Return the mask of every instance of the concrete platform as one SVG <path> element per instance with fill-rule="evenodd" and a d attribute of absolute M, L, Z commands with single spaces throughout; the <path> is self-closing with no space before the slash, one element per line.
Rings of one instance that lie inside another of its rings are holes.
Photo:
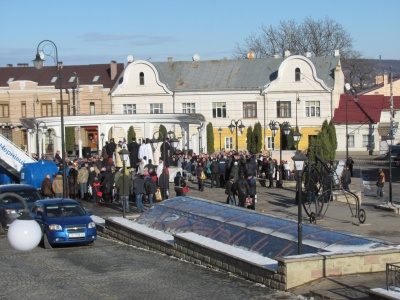
<path fill-rule="evenodd" d="M 374 208 L 383 210 L 393 212 L 395 214 L 399 215 L 400 213 L 400 206 L 398 205 L 392 205 L 392 204 L 388 202 L 389 203 L 384 203 L 376 205 L 374 205 Z"/>

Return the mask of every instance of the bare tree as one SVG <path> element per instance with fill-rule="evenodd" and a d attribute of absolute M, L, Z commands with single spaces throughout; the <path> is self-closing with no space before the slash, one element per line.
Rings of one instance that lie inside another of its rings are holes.
<path fill-rule="evenodd" d="M 343 57 L 352 50 L 352 39 L 342 25 L 327 17 L 320 20 L 314 20 L 309 17 L 299 24 L 295 20 L 281 21 L 277 27 L 261 25 L 261 34 L 253 34 L 246 38 L 243 44 L 236 43 L 234 55 L 235 58 L 245 58 L 248 51 L 254 52 L 256 57 L 260 58 L 273 56 L 275 54 L 279 54 L 283 55 L 287 49 L 293 54 L 304 54 L 309 51 L 316 56 L 332 55 L 333 51 L 339 49 Z"/>
<path fill-rule="evenodd" d="M 345 58 L 342 58 L 342 68 L 347 82 L 351 84 L 355 89 L 357 93 L 371 86 L 374 82 L 375 75 L 379 72 L 375 69 L 375 64 L 371 60 L 367 60 L 363 58 L 361 52 L 353 50 L 349 52 Z"/>

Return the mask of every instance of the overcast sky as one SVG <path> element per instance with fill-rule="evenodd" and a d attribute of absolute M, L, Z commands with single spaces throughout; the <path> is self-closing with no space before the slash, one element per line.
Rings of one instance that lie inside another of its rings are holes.
<path fill-rule="evenodd" d="M 125 64 L 128 55 L 133 55 L 135 60 L 166 61 L 169 56 L 175 60 L 191 60 L 194 53 L 199 54 L 201 60 L 232 58 L 235 44 L 240 43 L 252 33 L 259 33 L 260 25 L 277 26 L 281 20 L 294 20 L 301 22 L 307 17 L 322 19 L 327 16 L 341 24 L 350 34 L 354 40 L 354 48 L 359 51 L 367 58 L 400 59 L 400 28 L 397 21 L 400 8 L 400 0 L 390 0 L 379 2 L 370 0 L 302 1 L 294 0 L 278 1 L 260 0 L 244 1 L 222 0 L 148 1 L 122 0 L 107 1 L 103 0 L 38 1 L 21 0 L 17 1 L 2 1 L 1 7 L 2 13 L 0 35 L 0 68 L 7 64 L 30 63 L 35 57 L 37 45 L 43 40 L 50 39 L 57 45 L 59 59 L 67 65 L 82 64 L 109 63 L 112 59 Z M 53 63 L 50 58 L 46 58 L 48 64 Z"/>

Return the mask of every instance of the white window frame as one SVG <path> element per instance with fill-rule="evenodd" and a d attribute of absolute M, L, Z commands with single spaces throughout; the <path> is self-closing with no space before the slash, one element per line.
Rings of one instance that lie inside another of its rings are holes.
<path fill-rule="evenodd" d="M 267 136 L 267 149 L 270 149 L 274 150 L 275 148 L 275 137 L 271 136 Z"/>
<path fill-rule="evenodd" d="M 230 150 L 233 149 L 233 137 L 225 137 L 224 140 L 224 145 L 226 150 Z"/>
<path fill-rule="evenodd" d="M 123 114 L 136 114 L 136 104 L 123 104 Z"/>
<path fill-rule="evenodd" d="M 370 145 L 370 135 L 363 135 L 362 138 L 362 147 L 369 147 Z"/>
<path fill-rule="evenodd" d="M 226 102 L 213 102 L 212 105 L 212 112 L 213 118 L 226 118 L 227 114 L 226 106 Z"/>
<path fill-rule="evenodd" d="M 348 138 L 348 147 L 350 148 L 354 148 L 355 146 L 355 136 L 353 135 L 349 135 Z"/>
<path fill-rule="evenodd" d="M 150 114 L 162 114 L 163 112 L 163 104 L 161 103 L 151 103 L 150 106 Z"/>
<path fill-rule="evenodd" d="M 306 117 L 320 117 L 321 111 L 321 101 L 306 101 L 305 108 L 306 106 Z"/>
<path fill-rule="evenodd" d="M 196 104 L 194 103 L 182 103 L 182 113 L 191 114 L 196 113 Z"/>

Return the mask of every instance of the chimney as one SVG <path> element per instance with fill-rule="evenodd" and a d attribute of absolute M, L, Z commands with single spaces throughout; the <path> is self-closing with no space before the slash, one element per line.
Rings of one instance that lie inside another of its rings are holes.
<path fill-rule="evenodd" d="M 173 58 L 172 57 L 168 57 L 168 62 L 172 62 Z"/>
<path fill-rule="evenodd" d="M 306 57 L 309 58 L 312 56 L 311 53 L 312 52 L 306 52 Z"/>
<path fill-rule="evenodd" d="M 13 64 L 8 64 L 5 66 L 9 67 L 13 67 Z"/>
<path fill-rule="evenodd" d="M 110 70 L 111 70 L 110 74 L 111 80 L 115 80 L 115 79 L 117 75 L 117 62 L 115 61 L 111 61 L 110 64 Z"/>
<path fill-rule="evenodd" d="M 284 54 L 286 56 L 284 57 L 289 57 L 291 54 L 289 50 L 286 50 Z"/>
<path fill-rule="evenodd" d="M 28 63 L 18 63 L 17 66 L 20 67 L 28 67 Z"/>
<path fill-rule="evenodd" d="M 340 56 L 340 52 L 337 48 L 335 51 L 334 49 L 334 56 L 337 57 L 335 56 Z"/>

